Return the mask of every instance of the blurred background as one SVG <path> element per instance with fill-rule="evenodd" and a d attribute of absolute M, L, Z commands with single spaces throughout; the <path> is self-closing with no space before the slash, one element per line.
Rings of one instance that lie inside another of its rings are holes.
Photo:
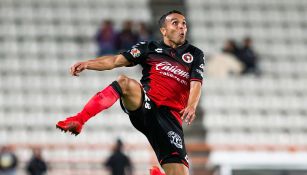
<path fill-rule="evenodd" d="M 187 17 L 189 29 L 189 42 L 205 51 L 206 56 L 205 77 L 201 102 L 196 120 L 191 127 L 184 125 L 185 136 L 191 167 L 191 175 L 307 175 L 307 1 L 302 0 L 116 0 L 0 0 L 0 163 L 0 175 L 26 175 L 39 164 L 38 172 L 45 172 L 49 175 L 90 175 L 111 174 L 105 163 L 114 149 L 117 139 L 121 139 L 124 153 L 130 158 L 134 175 L 147 175 L 151 166 L 158 163 L 145 137 L 132 127 L 128 118 L 121 110 L 118 103 L 89 121 L 81 134 L 76 137 L 62 133 L 54 127 L 57 122 L 79 111 L 91 96 L 109 84 L 121 73 L 140 80 L 140 67 L 126 68 L 102 72 L 86 71 L 76 78 L 69 75 L 69 67 L 77 61 L 91 59 L 104 54 L 118 53 L 128 48 L 138 41 L 160 39 L 156 20 L 164 13 L 173 9 L 181 10 Z"/>

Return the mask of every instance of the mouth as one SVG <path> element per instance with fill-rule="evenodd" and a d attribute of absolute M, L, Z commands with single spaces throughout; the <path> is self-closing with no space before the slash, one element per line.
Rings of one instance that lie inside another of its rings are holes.
<path fill-rule="evenodd" d="M 184 33 L 180 33 L 179 35 L 180 37 L 184 37 L 185 36 Z"/>

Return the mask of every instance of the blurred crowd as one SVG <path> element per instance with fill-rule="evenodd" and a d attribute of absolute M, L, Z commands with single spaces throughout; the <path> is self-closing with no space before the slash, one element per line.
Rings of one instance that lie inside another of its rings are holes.
<path fill-rule="evenodd" d="M 112 152 L 108 158 L 101 163 L 103 167 L 107 168 L 111 175 L 133 175 L 133 165 L 129 157 L 123 152 L 124 144 L 121 139 L 117 139 L 114 145 Z M 17 171 L 20 166 L 18 158 L 15 153 L 15 148 L 10 145 L 5 145 L 0 148 L 0 175 L 17 175 L 18 173 Z M 47 171 L 51 169 L 47 162 L 42 155 L 42 149 L 38 147 L 32 147 L 32 155 L 26 163 L 23 169 L 27 175 L 42 175 L 47 174 Z"/>
<path fill-rule="evenodd" d="M 103 164 L 111 173 L 111 175 L 133 175 L 133 167 L 132 163 L 130 159 L 123 151 L 124 144 L 123 143 L 121 139 L 117 139 L 117 140 L 114 146 L 112 154 L 111 154 Z"/>
<path fill-rule="evenodd" d="M 0 154 L 0 175 L 15 175 L 17 174 L 17 170 L 18 164 L 19 162 L 14 150 L 14 147 L 9 145 L 4 145 L 6 146 L 1 147 Z M 25 168 L 26 173 L 29 175 L 42 175 L 46 173 L 47 171 L 47 164 L 45 160 L 43 159 L 40 148 L 33 148 L 32 150 L 32 154 L 31 158 L 27 161 Z"/>
<path fill-rule="evenodd" d="M 231 75 L 240 75 L 253 74 L 259 77 L 261 73 L 258 65 L 259 61 L 259 57 L 253 47 L 253 42 L 252 38 L 247 36 L 238 44 L 238 42 L 234 40 L 230 39 L 226 40 L 222 49 L 221 53 L 213 55 L 208 61 L 207 66 L 207 72 L 209 76 L 224 77 Z"/>
<path fill-rule="evenodd" d="M 208 76 L 225 77 L 231 75 L 241 75 L 252 74 L 258 76 L 261 74 L 259 67 L 258 68 L 259 57 L 253 47 L 253 41 L 251 37 L 247 36 L 240 41 L 242 42 L 238 42 L 232 39 L 228 39 L 226 40 L 220 53 L 212 55 L 206 62 L 206 69 Z M 139 41 L 151 41 L 156 39 L 153 34 L 150 25 L 143 22 L 135 22 L 128 20 L 123 22 L 120 30 L 115 30 L 114 23 L 110 20 L 104 20 L 98 30 L 95 37 L 98 48 L 97 57 L 109 54 L 116 54 L 128 50 Z"/>
<path fill-rule="evenodd" d="M 143 22 L 141 22 L 137 23 L 129 20 L 123 22 L 122 27 L 121 25 L 121 30 L 115 30 L 114 23 L 110 20 L 104 20 L 101 25 L 96 35 L 96 40 L 98 47 L 98 51 L 97 56 L 100 56 L 108 54 L 115 54 L 129 49 L 138 42 L 141 41 L 150 41 L 154 39 L 152 31 L 149 25 Z"/>
<path fill-rule="evenodd" d="M 18 164 L 18 160 L 16 155 L 14 153 L 13 147 L 9 146 L 4 146 L 0 148 L 0 175 L 15 175 L 16 173 L 16 169 Z"/>

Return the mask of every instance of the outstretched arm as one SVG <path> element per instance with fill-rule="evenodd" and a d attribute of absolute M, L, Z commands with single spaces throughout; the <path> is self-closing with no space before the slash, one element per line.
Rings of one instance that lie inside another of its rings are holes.
<path fill-rule="evenodd" d="M 120 55 L 110 55 L 99 57 L 95 59 L 81 62 L 78 62 L 71 67 L 70 70 L 71 75 L 75 76 L 79 76 L 79 73 L 86 69 L 91 70 L 103 71 L 104 70 L 110 70 L 117 67 L 121 67 L 126 66 L 130 64 L 129 62 L 123 55 L 119 54 Z"/>
<path fill-rule="evenodd" d="M 199 102 L 201 94 L 201 82 L 195 81 L 191 81 L 190 86 L 190 92 L 187 106 L 180 112 L 181 116 L 181 119 L 185 121 L 189 125 L 192 123 L 196 116 L 195 117 L 196 108 Z"/>

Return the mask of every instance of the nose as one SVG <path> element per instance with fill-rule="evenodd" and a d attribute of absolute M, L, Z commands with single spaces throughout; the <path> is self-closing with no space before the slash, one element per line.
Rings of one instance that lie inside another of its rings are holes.
<path fill-rule="evenodd" d="M 177 26 L 181 29 L 185 28 L 184 27 L 184 24 L 181 23 Z"/>

